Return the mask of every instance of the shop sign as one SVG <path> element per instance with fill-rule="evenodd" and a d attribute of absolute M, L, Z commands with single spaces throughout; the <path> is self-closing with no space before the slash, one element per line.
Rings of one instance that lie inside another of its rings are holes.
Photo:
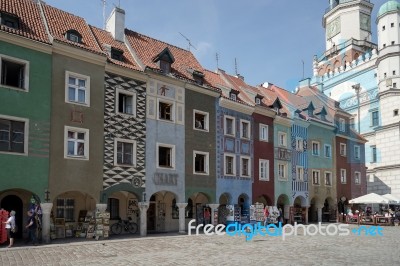
<path fill-rule="evenodd" d="M 178 174 L 162 173 L 155 173 L 153 177 L 153 181 L 155 185 L 176 186 L 177 184 Z"/>

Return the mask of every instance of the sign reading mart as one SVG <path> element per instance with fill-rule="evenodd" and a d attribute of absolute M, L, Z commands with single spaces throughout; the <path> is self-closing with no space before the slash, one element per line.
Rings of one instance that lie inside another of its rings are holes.
<path fill-rule="evenodd" d="M 196 226 L 191 225 L 197 221 L 193 219 L 188 223 L 188 235 L 192 235 L 191 230 L 196 229 L 195 235 L 199 235 L 202 227 L 202 233 L 208 236 L 215 235 L 222 235 L 226 234 L 230 236 L 245 236 L 247 241 L 253 239 L 253 237 L 258 235 L 263 236 L 282 237 L 283 240 L 290 236 L 296 236 L 301 234 L 300 229 L 302 229 L 302 236 L 313 236 L 317 235 L 326 236 L 347 236 L 351 235 L 379 236 L 383 236 L 383 228 L 379 226 L 361 226 L 351 230 L 348 224 L 336 224 L 322 225 L 322 223 L 306 225 L 294 223 L 294 225 L 288 224 L 282 226 L 282 223 L 277 224 L 270 224 L 264 227 L 260 222 L 253 224 L 247 224 L 233 223 L 226 226 L 222 224 L 219 224 L 215 226 L 211 224 L 204 225 L 200 224 Z"/>

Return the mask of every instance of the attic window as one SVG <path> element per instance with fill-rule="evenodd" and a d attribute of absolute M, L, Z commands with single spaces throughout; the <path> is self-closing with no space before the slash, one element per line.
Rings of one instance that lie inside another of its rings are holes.
<path fill-rule="evenodd" d="M 68 32 L 67 30 L 65 37 L 70 41 L 77 43 L 81 43 L 82 41 L 82 37 L 80 33 L 75 30 L 69 30 Z"/>
<path fill-rule="evenodd" d="M 237 99 L 237 95 L 234 93 L 230 93 L 230 98 L 231 100 L 236 101 Z"/>
<path fill-rule="evenodd" d="M 259 104 L 260 106 L 261 102 L 260 98 L 255 98 L 255 102 L 258 106 Z"/>
<path fill-rule="evenodd" d="M 1 18 L 1 24 L 11 28 L 18 29 L 19 27 L 19 18 L 17 16 L 10 14 L 2 13 L 0 14 Z"/>
<path fill-rule="evenodd" d="M 123 51 L 113 48 L 111 48 L 111 58 L 119 61 L 123 61 Z"/>
<path fill-rule="evenodd" d="M 193 78 L 198 85 L 203 85 L 204 79 L 204 74 L 201 72 L 197 71 L 193 71 Z"/>

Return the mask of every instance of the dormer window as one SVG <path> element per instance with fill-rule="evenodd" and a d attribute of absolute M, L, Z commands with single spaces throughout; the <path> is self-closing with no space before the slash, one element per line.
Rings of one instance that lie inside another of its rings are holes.
<path fill-rule="evenodd" d="M 258 106 L 259 104 L 260 106 L 261 102 L 260 98 L 255 98 L 255 102 Z"/>
<path fill-rule="evenodd" d="M 262 96 L 258 94 L 255 96 L 255 102 L 257 105 L 261 105 L 263 97 L 264 96 Z"/>
<path fill-rule="evenodd" d="M 195 80 L 196 84 L 201 85 L 203 85 L 204 81 L 204 74 L 202 72 L 194 70 L 192 76 L 193 74 L 193 79 Z"/>
<path fill-rule="evenodd" d="M 234 93 L 230 93 L 230 99 L 234 101 L 238 100 L 237 99 L 236 94 Z"/>
<path fill-rule="evenodd" d="M 154 57 L 153 62 L 155 62 L 157 63 L 159 68 L 162 73 L 167 74 L 171 73 L 171 66 L 172 64 L 175 60 L 173 56 L 168 47 L 167 47 L 157 55 Z"/>
<path fill-rule="evenodd" d="M 2 13 L 0 14 L 1 18 L 1 24 L 11 28 L 18 29 L 19 27 L 19 18 L 12 14 Z"/>
<path fill-rule="evenodd" d="M 169 74 L 171 71 L 171 64 L 169 62 L 162 60 L 160 60 L 159 63 L 160 70 L 165 74 Z"/>
<path fill-rule="evenodd" d="M 82 37 L 80 33 L 75 30 L 71 30 L 67 31 L 67 32 L 65 36 L 66 38 L 67 39 L 72 42 L 79 43 L 83 42 L 82 41 Z"/>
<path fill-rule="evenodd" d="M 111 58 L 119 61 L 123 61 L 123 51 L 120 50 L 115 48 L 111 48 Z"/>

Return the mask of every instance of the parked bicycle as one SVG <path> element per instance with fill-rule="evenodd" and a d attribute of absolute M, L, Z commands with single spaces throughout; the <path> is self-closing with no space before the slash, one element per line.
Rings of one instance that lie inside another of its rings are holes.
<path fill-rule="evenodd" d="M 128 220 L 125 220 L 119 219 L 119 221 L 111 226 L 111 232 L 114 234 L 121 234 L 121 233 L 123 230 L 128 232 L 134 234 L 136 233 L 138 229 L 138 225 L 134 222 L 133 222 L 131 217 L 128 217 Z"/>

